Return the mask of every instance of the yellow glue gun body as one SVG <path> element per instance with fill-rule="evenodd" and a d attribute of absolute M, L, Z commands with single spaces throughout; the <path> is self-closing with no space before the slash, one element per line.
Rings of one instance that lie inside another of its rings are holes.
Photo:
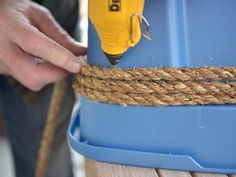
<path fill-rule="evenodd" d="M 141 24 L 144 5 L 144 0 L 89 0 L 89 17 L 91 21 L 95 27 L 101 41 L 101 47 L 104 52 L 110 61 L 113 65 L 117 64 L 119 60 L 123 53 L 127 51 L 129 47 L 135 46 L 139 41 L 142 35 L 142 29 Z"/>

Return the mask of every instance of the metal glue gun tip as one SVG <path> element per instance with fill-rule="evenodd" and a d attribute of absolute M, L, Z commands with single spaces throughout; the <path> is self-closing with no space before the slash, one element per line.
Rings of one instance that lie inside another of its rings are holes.
<path fill-rule="evenodd" d="M 104 52 L 109 61 L 113 66 L 117 65 L 120 60 L 120 59 L 122 56 L 122 54 L 112 55 L 105 52 Z"/>

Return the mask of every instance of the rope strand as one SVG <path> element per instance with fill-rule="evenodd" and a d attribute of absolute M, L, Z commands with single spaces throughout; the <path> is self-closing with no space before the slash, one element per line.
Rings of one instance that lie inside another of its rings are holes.
<path fill-rule="evenodd" d="M 37 161 L 36 168 L 35 177 L 45 177 L 47 167 L 51 149 L 51 147 L 54 137 L 56 122 L 60 108 L 63 94 L 64 90 L 64 81 L 60 81 L 55 84 L 54 87 L 53 91 L 50 105 L 44 129 L 40 147 Z"/>
<path fill-rule="evenodd" d="M 218 81 L 223 79 L 226 80 L 236 80 L 236 67 L 202 67 L 176 68 L 172 67 L 168 68 L 138 68 L 130 69 L 114 68 L 116 67 L 110 68 L 103 68 L 95 66 L 88 65 L 84 63 L 84 64 L 80 71 L 83 75 L 88 76 L 95 78 L 107 80 L 109 79 L 118 80 L 128 80 L 126 81 L 135 80 L 156 80 L 156 81 L 160 80 L 173 81 L 177 80 L 182 81 L 205 80 L 211 80 Z"/>

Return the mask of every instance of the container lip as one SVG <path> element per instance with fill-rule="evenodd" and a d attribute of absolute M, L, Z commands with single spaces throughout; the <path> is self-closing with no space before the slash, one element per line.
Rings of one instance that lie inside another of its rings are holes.
<path fill-rule="evenodd" d="M 195 159 L 188 155 L 183 155 L 169 154 L 149 152 L 130 150 L 121 149 L 104 147 L 100 146 L 96 146 L 88 144 L 87 140 L 83 140 L 80 136 L 79 125 L 80 120 L 79 107 L 77 107 L 77 110 L 73 113 L 71 121 L 68 130 L 68 142 L 74 151 L 81 154 L 90 159 L 92 159 L 105 162 L 121 164 L 131 165 L 155 168 L 164 168 L 176 170 L 186 170 L 190 171 L 219 173 L 230 174 L 236 174 L 236 168 L 225 168 L 205 167 L 198 163 Z"/>

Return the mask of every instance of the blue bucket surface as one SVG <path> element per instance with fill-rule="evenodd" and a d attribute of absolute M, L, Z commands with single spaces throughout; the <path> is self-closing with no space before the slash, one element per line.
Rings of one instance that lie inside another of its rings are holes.
<path fill-rule="evenodd" d="M 236 143 L 235 139 L 236 135 L 236 105 L 228 105 L 180 106 L 154 107 L 129 106 L 125 107 L 119 105 L 99 103 L 92 101 L 82 97 L 80 100 L 80 107 L 72 120 L 69 132 L 69 139 L 72 146 L 76 151 L 90 158 L 103 161 L 153 167 L 209 172 L 228 173 L 236 173 Z M 117 66 L 122 68 L 145 67 L 179 67 L 212 66 L 236 66 L 236 0 L 190 0 L 186 1 L 182 0 L 150 0 L 145 3 L 144 15 L 151 25 L 152 41 L 142 39 L 138 45 L 130 49 L 122 58 Z M 89 44 L 88 59 L 89 63 L 106 67 L 111 67 L 108 61 L 100 48 L 100 42 L 96 32 L 91 22 L 89 25 Z M 78 137 L 78 127 L 80 132 Z"/>

